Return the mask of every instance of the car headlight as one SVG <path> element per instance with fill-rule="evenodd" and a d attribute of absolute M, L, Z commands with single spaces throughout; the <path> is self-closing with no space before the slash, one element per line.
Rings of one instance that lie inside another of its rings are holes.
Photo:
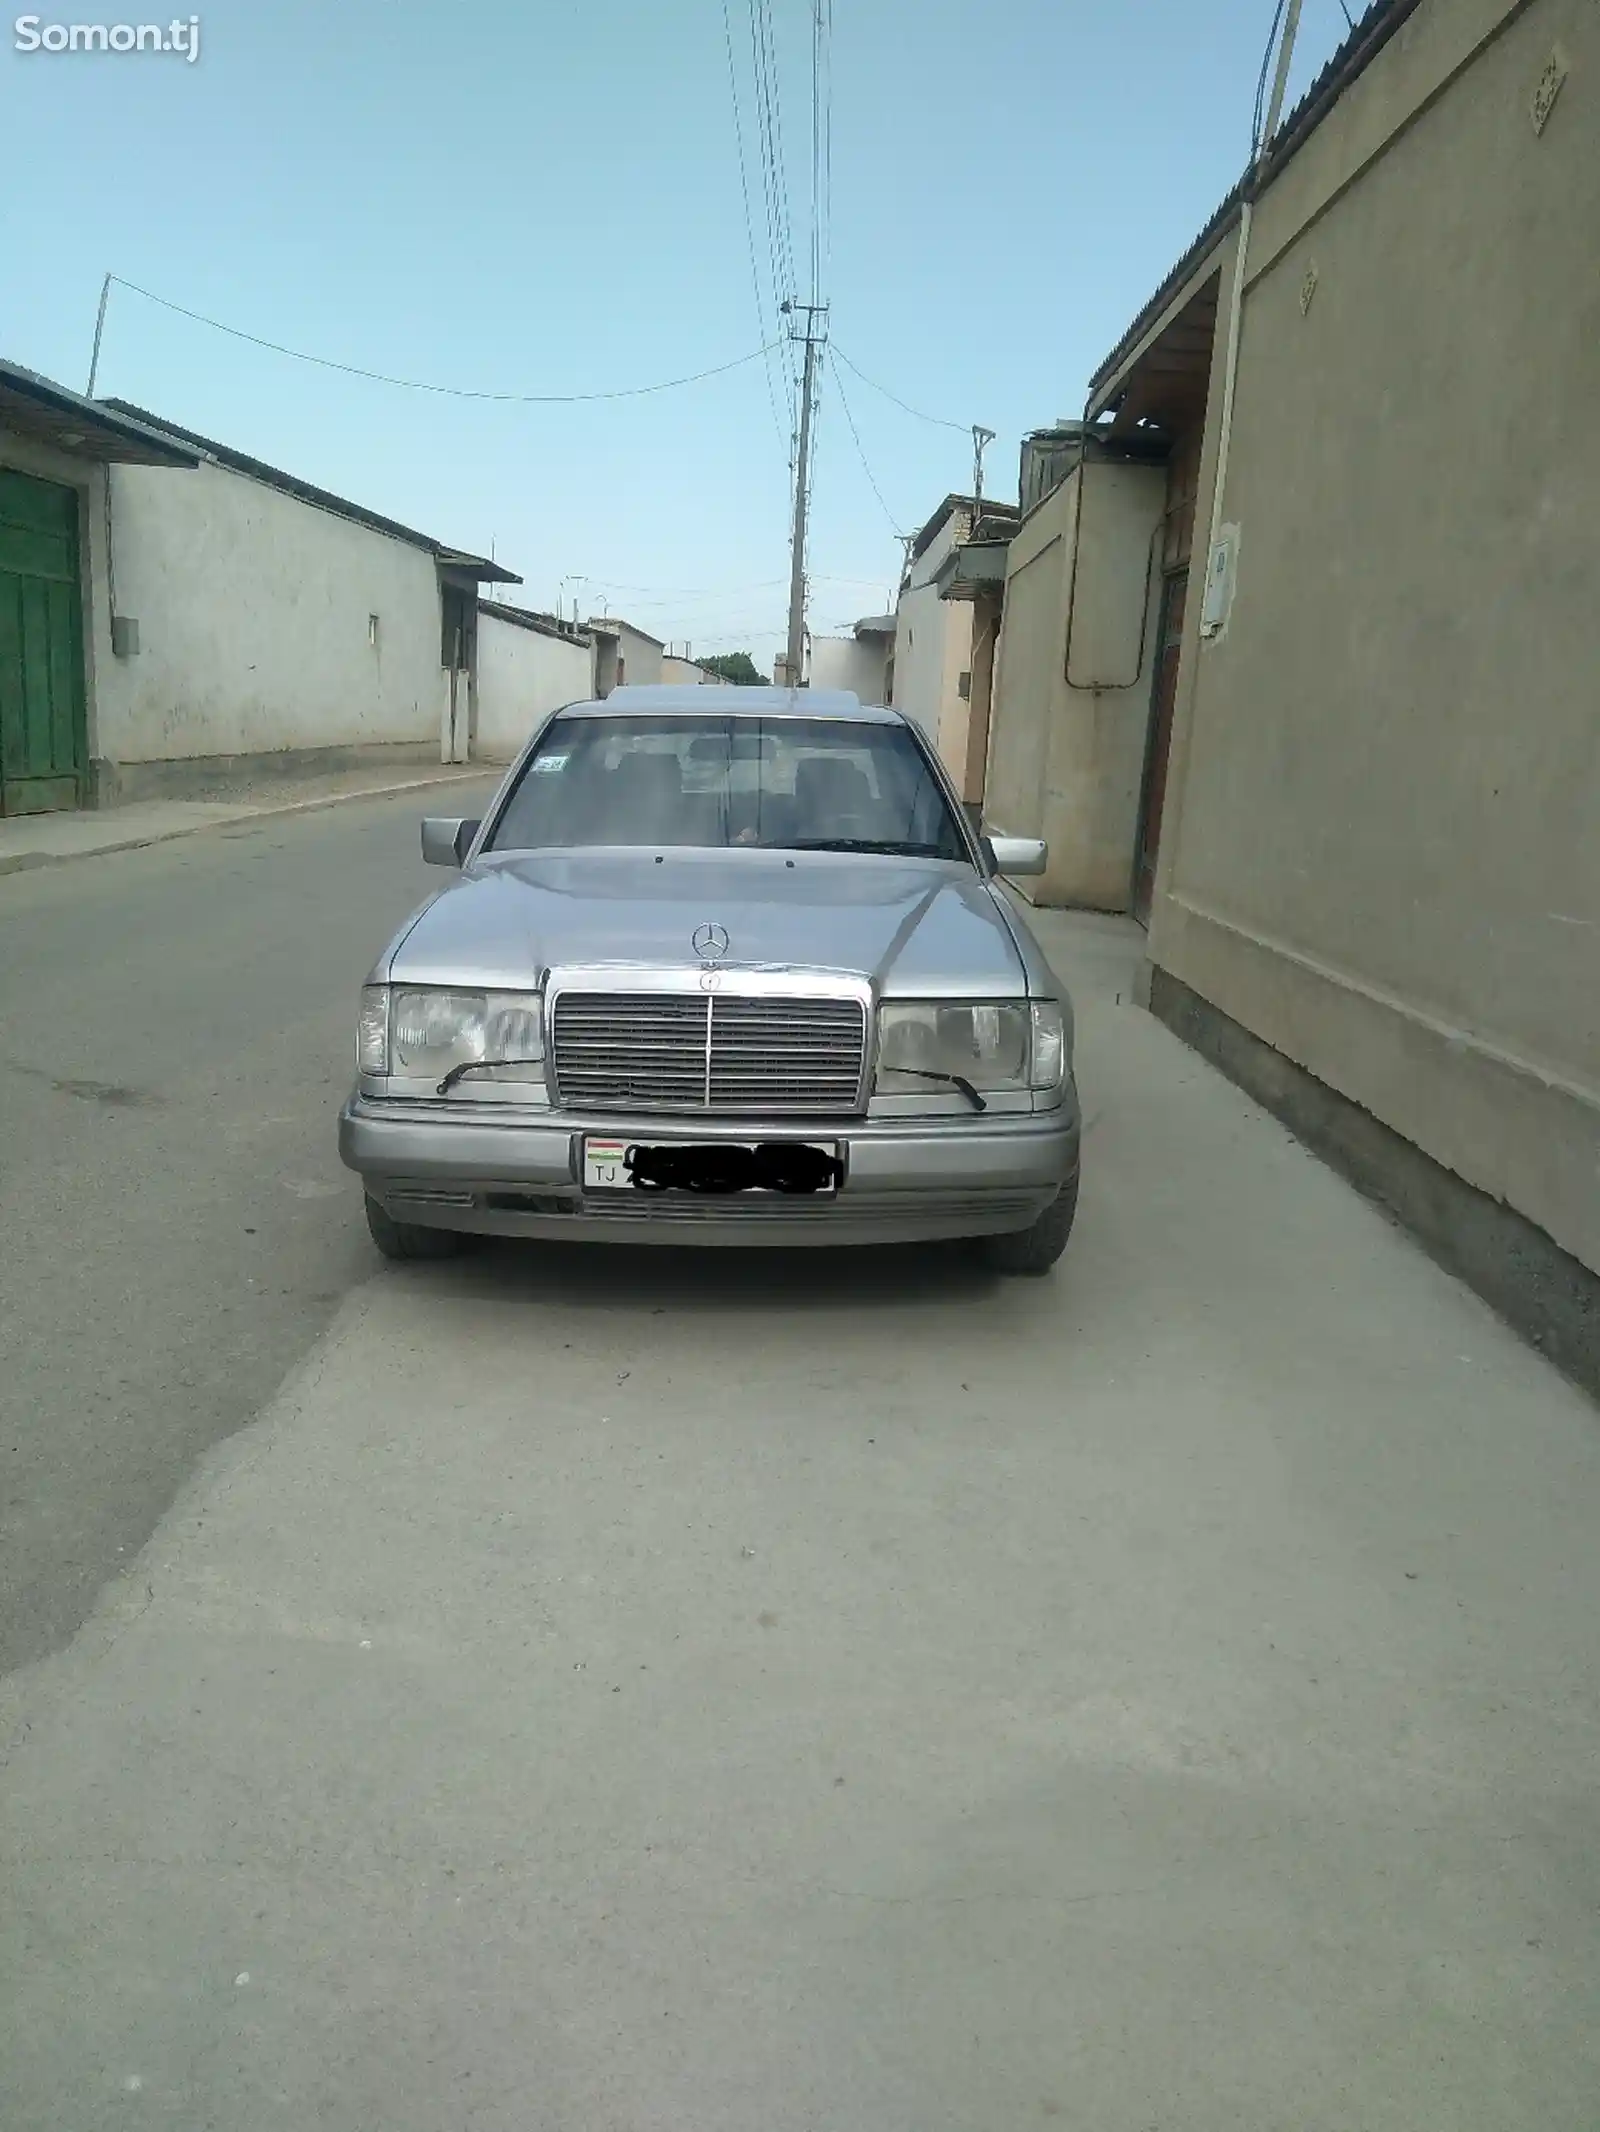
<path fill-rule="evenodd" d="M 357 1059 L 359 1072 L 439 1080 L 462 1066 L 484 1066 L 484 1080 L 542 1081 L 544 1052 L 542 999 L 538 993 L 371 986 L 363 989 L 358 1026 Z"/>
<path fill-rule="evenodd" d="M 926 1093 L 932 1083 L 964 1081 L 979 1091 L 1053 1091 L 1061 1087 L 1066 1065 L 1065 1025 L 1061 1006 L 1057 1002 L 980 1003 L 929 1001 L 893 1002 L 880 1006 L 875 1091 L 881 1094 Z"/>

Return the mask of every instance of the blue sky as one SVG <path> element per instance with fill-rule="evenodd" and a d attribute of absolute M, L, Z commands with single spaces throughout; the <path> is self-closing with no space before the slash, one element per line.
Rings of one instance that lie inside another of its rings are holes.
<path fill-rule="evenodd" d="M 200 58 L 34 53 L 0 50 L 0 353 L 82 389 L 104 271 L 261 336 L 358 366 L 492 392 L 595 392 L 678 376 L 746 354 L 774 329 L 756 310 L 736 154 L 722 0 L 489 0 L 428 8 L 413 0 L 200 0 Z M 1013 495 L 1020 434 L 1081 407 L 1088 376 L 1240 171 L 1271 0 L 1101 0 L 833 0 L 830 296 L 834 339 L 868 375 L 928 414 L 996 429 L 985 486 Z M 704 651 L 747 645 L 764 661 L 782 640 L 789 482 L 761 362 L 668 394 L 580 406 L 504 406 L 404 391 L 297 364 L 113 290 L 98 389 L 150 408 L 521 571 L 527 604 L 607 607 Z M 828 630 L 889 601 L 900 554 L 894 537 L 971 479 L 970 438 L 911 417 L 844 369 L 843 388 L 890 517 L 868 485 L 832 379 L 824 378 L 813 524 L 813 629 Z M 796 252 L 804 268 L 810 221 L 810 0 L 771 0 Z M 767 252 L 751 87 L 749 0 L 729 0 L 759 255 Z M 1321 65 L 1346 30 L 1338 0 L 1306 0 L 1291 94 Z M 48 21 L 164 19 L 136 0 L 21 1 Z"/>

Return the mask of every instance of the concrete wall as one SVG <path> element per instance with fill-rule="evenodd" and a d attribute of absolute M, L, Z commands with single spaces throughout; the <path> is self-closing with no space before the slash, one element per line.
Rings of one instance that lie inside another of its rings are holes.
<path fill-rule="evenodd" d="M 96 663 L 97 754 L 125 762 L 439 739 L 443 698 L 440 594 L 431 554 L 213 464 L 191 473 L 121 466 L 112 469 L 112 522 L 118 610 L 140 622 L 139 655 Z"/>
<path fill-rule="evenodd" d="M 659 679 L 664 683 L 689 686 L 728 686 L 722 676 L 709 671 L 694 660 L 669 653 L 662 655 Z"/>
<path fill-rule="evenodd" d="M 593 688 L 591 647 L 508 621 L 480 607 L 478 614 L 478 701 L 474 756 L 497 762 L 513 759 L 543 716 L 566 704 L 591 698 Z"/>
<path fill-rule="evenodd" d="M 1002 616 L 1002 586 L 986 586 L 973 598 L 971 624 L 972 658 L 970 706 L 965 760 L 957 779 L 958 792 L 965 805 L 976 810 L 980 820 L 986 793 L 986 774 L 993 702 L 993 689 Z"/>
<path fill-rule="evenodd" d="M 913 561 L 908 582 L 896 606 L 894 706 L 907 714 L 933 739 L 943 762 L 958 777 L 965 759 L 969 705 L 958 690 L 961 673 L 970 671 L 972 610 L 969 603 L 940 600 L 932 580 L 967 530 L 967 514 L 958 512 L 943 526 L 922 555 Z"/>
<path fill-rule="evenodd" d="M 1138 809 L 1150 709 L 1156 587 L 1150 567 L 1152 541 L 1164 509 L 1165 477 L 1159 467 L 1091 463 L 1079 519 L 1079 468 L 1026 518 L 1011 542 L 991 725 L 985 820 L 998 832 L 1045 837 L 1050 847 L 1048 871 L 1020 886 L 1037 903 L 1124 912 L 1130 903 Z M 1067 619 L 1075 532 L 1081 534 L 1082 551 L 1072 612 L 1071 681 L 1066 674 Z"/>
<path fill-rule="evenodd" d="M 809 678 L 811 687 L 844 690 L 855 694 L 863 703 L 878 705 L 884 702 L 888 639 L 881 637 L 859 639 L 852 637 L 815 637 L 811 640 Z"/>
<path fill-rule="evenodd" d="M 1600 212 L 1600 13 L 1589 0 L 1426 0 L 1266 193 L 1252 233 L 1224 518 L 1241 526 L 1237 589 L 1225 634 L 1201 644 L 1191 604 L 1150 946 L 1152 963 L 1489 1196 L 1510 1204 L 1591 1269 L 1600 1269 L 1600 731 L 1595 684 L 1600 565 L 1593 524 L 1600 485 L 1600 297 L 1593 257 Z M 1554 53 L 1569 72 L 1542 132 L 1530 103 Z M 1202 480 L 1215 463 L 1218 393 L 1214 383 Z"/>
<path fill-rule="evenodd" d="M 1060 678 L 1071 520 L 1071 492 L 1061 488 L 1022 521 L 1010 544 L 1003 619 L 994 683 L 985 810 L 985 824 L 1004 834 L 1045 836 L 1048 749 L 1063 690 Z M 1059 901 L 1054 881 L 1048 875 L 1030 884 L 1037 902 Z"/>
<path fill-rule="evenodd" d="M 656 685 L 663 680 L 664 645 L 647 634 L 616 618 L 595 618 L 594 626 L 609 634 L 615 641 L 616 655 L 621 659 L 621 676 L 613 669 L 610 649 L 604 643 L 600 644 L 596 670 L 596 693 L 607 694 L 613 685 Z"/>

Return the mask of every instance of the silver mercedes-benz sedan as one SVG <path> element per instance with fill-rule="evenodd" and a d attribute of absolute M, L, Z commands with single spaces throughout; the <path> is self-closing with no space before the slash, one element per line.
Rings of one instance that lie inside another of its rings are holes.
<path fill-rule="evenodd" d="M 376 963 L 360 999 L 356 1086 L 340 1118 L 340 1155 L 363 1179 L 370 1233 L 389 1258 L 442 1256 L 471 1234 L 731 1245 L 857 1244 L 968 1237 L 996 1268 L 1037 1274 L 1057 1261 L 1071 1230 L 1078 1188 L 1079 1123 L 1069 1000 L 996 876 L 1042 870 L 1042 844 L 977 836 L 921 732 L 900 713 L 833 692 L 756 688 L 628 687 L 553 714 L 532 737 L 481 821 L 427 820 L 423 855 L 460 875 L 409 919 Z"/>

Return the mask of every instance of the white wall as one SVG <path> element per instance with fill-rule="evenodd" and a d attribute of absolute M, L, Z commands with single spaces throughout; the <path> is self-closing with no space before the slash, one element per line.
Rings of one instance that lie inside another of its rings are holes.
<path fill-rule="evenodd" d="M 887 640 L 883 638 L 858 639 L 853 637 L 814 637 L 811 642 L 809 679 L 812 688 L 844 690 L 855 694 L 865 704 L 880 705 L 884 701 Z"/>
<path fill-rule="evenodd" d="M 317 747 L 439 740 L 443 694 L 440 595 L 432 554 L 209 463 L 190 473 L 122 466 L 112 469 L 113 543 L 118 611 L 139 620 L 140 653 L 98 666 L 96 753 L 121 763 Z M 378 616 L 376 646 L 369 641 L 370 615 Z"/>
<path fill-rule="evenodd" d="M 516 755 L 540 719 L 551 710 L 592 697 L 592 648 L 505 620 L 480 608 L 478 616 L 478 705 L 474 756 L 506 762 Z"/>
<path fill-rule="evenodd" d="M 596 634 L 595 695 L 606 696 L 615 686 L 656 685 L 664 679 L 664 644 L 616 617 L 590 616 L 588 625 Z"/>
<path fill-rule="evenodd" d="M 624 667 L 622 685 L 653 685 L 662 682 L 664 649 L 658 641 L 624 623 L 617 626 L 620 652 Z"/>

